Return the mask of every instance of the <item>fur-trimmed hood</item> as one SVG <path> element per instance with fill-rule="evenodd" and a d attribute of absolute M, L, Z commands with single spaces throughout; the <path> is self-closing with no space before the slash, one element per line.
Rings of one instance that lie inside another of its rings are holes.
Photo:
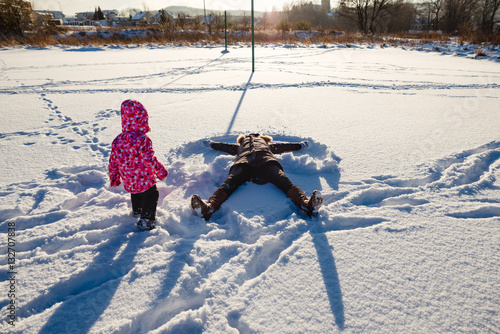
<path fill-rule="evenodd" d="M 273 138 L 269 136 L 257 134 L 251 134 L 246 136 L 244 135 L 240 135 L 237 139 L 237 144 L 240 145 L 246 137 L 250 136 L 262 138 L 268 145 L 271 141 L 272 143 Z"/>

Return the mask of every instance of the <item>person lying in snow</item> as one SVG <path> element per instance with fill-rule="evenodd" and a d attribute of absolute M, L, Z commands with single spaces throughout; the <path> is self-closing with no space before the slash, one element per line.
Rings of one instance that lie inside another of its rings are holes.
<path fill-rule="evenodd" d="M 263 184 L 269 182 L 275 185 L 287 195 L 292 201 L 297 206 L 304 211 L 310 217 L 316 214 L 323 201 L 322 195 L 319 191 L 315 190 L 309 200 L 301 189 L 292 183 L 288 177 L 284 174 L 282 166 L 273 155 L 293 151 L 297 151 L 307 147 L 307 142 L 297 143 L 277 143 L 269 144 L 273 141 L 271 137 L 258 134 L 251 134 L 246 136 L 241 135 L 237 139 L 237 144 L 219 143 L 208 141 L 205 144 L 212 149 L 224 152 L 232 155 L 236 155 L 236 160 L 230 169 L 228 177 L 221 186 L 214 193 L 206 203 L 196 194 L 192 196 L 191 201 L 192 208 L 197 215 L 202 215 L 207 222 L 211 217 L 237 188 L 246 182 L 251 181 L 259 184 Z"/>
<path fill-rule="evenodd" d="M 112 143 L 112 148 L 109 160 L 109 175 L 111 186 L 119 186 L 123 180 L 125 190 L 131 194 L 133 216 L 140 216 L 137 226 L 143 229 L 151 229 L 155 228 L 156 210 L 159 194 L 156 185 L 156 177 L 162 180 L 168 176 L 168 170 L 156 159 L 151 140 L 147 135 L 150 130 L 148 113 L 140 102 L 132 100 L 125 100 L 121 106 L 121 113 L 122 133 L 117 136 Z"/>

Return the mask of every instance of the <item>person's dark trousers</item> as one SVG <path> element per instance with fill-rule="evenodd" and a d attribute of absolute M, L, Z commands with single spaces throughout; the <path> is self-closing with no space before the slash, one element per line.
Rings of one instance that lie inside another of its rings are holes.
<path fill-rule="evenodd" d="M 212 214 L 218 210 L 222 204 L 238 187 L 248 181 L 253 181 L 257 183 L 272 183 L 286 194 L 292 189 L 297 188 L 284 173 L 279 165 L 273 163 L 269 163 L 256 168 L 246 164 L 238 164 L 233 166 L 228 177 L 221 186 L 214 193 L 206 204 L 197 194 L 192 197 L 191 205 L 195 210 L 200 209 L 203 216 L 207 221 L 211 218 Z"/>
<path fill-rule="evenodd" d="M 220 188 L 224 190 L 228 196 L 229 196 L 241 185 L 248 181 L 254 181 L 257 183 L 264 183 L 268 182 L 276 186 L 286 194 L 294 185 L 291 180 L 287 177 L 279 166 L 273 163 L 270 163 L 260 167 L 252 167 L 246 164 L 236 165 L 231 169 L 230 174 Z"/>
<path fill-rule="evenodd" d="M 135 194 L 131 194 L 132 209 L 134 213 L 140 213 L 142 218 L 151 220 L 155 222 L 156 216 L 156 211 L 159 195 L 158 188 L 157 190 L 156 184 L 149 189 L 141 193 Z"/>

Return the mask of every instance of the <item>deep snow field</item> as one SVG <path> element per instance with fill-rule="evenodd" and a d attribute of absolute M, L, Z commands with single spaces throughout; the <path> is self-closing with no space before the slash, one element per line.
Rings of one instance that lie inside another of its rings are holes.
<path fill-rule="evenodd" d="M 231 47 L 228 54 L 216 47 L 93 47 L 9 48 L 0 50 L 0 243 L 1 255 L 0 284 L 1 332 L 32 333 L 500 333 L 500 63 L 498 51 L 483 59 L 472 59 L 473 50 L 457 45 L 445 52 L 430 45 L 420 49 L 367 46 L 287 47 L 267 44 L 256 48 L 256 73 L 251 73 L 251 48 Z M 238 189 L 208 223 L 192 214 L 188 200 L 196 192 L 206 199 L 224 180 L 234 157 L 205 148 L 203 140 L 234 142 L 237 136 L 254 132 L 271 135 L 277 142 L 309 141 L 308 149 L 278 156 L 288 176 L 309 196 L 315 188 L 321 190 L 326 200 L 317 218 L 305 219 L 282 192 L 270 185 L 247 184 Z M 157 157 L 171 172 L 166 181 L 159 182 L 158 228 L 150 232 L 137 232 L 130 214 L 130 197 L 122 187 L 110 188 L 106 172 L 112 139 L 121 132 L 119 108 L 122 101 L 129 98 L 140 100 L 149 111 L 152 138 Z"/>

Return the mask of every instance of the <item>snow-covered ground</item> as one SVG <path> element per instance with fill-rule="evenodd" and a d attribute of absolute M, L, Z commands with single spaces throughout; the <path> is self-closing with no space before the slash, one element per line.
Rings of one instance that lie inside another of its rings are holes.
<path fill-rule="evenodd" d="M 233 46 L 228 54 L 215 47 L 55 47 L 47 49 L 14 48 L 0 50 L 0 219 L 1 241 L 0 297 L 2 332 L 25 333 L 494 333 L 500 332 L 500 116 L 500 66 L 497 51 L 489 51 L 489 57 L 473 60 L 474 51 L 461 45 L 446 53 L 432 46 L 413 48 L 366 46 L 288 47 L 267 45 L 256 48 L 256 73 L 251 73 L 251 49 Z M 192 214 L 188 200 L 195 192 L 207 199 L 226 177 L 233 157 L 207 149 L 202 140 L 234 142 L 238 134 L 265 133 L 282 142 L 309 141 L 308 149 L 279 156 L 286 174 L 309 195 L 318 188 L 326 198 L 318 218 L 304 219 L 280 191 L 270 185 L 244 184 L 208 223 Z M 166 182 L 159 182 L 158 228 L 150 232 L 137 232 L 130 211 L 129 196 L 122 187 L 110 188 L 106 174 L 111 141 L 121 131 L 119 106 L 128 97 L 141 101 L 149 111 L 155 153 L 171 172 Z"/>

